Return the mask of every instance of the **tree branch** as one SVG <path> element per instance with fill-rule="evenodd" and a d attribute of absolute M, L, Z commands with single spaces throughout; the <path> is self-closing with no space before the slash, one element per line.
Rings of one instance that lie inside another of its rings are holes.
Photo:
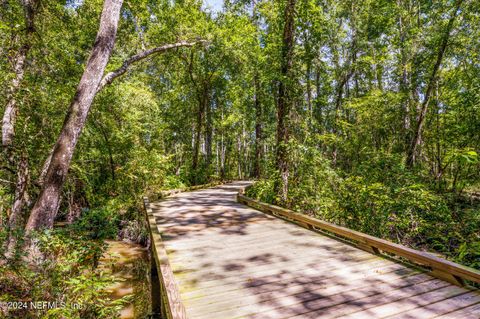
<path fill-rule="evenodd" d="M 199 40 L 194 42 L 181 41 L 173 44 L 168 44 L 158 47 L 147 50 L 132 56 L 123 62 L 122 66 L 115 70 L 105 75 L 99 85 L 97 89 L 97 93 L 102 90 L 105 86 L 110 84 L 116 78 L 124 74 L 128 70 L 131 65 L 148 57 L 155 54 L 164 52 L 168 50 L 180 47 L 191 47 L 197 44 L 204 43 L 208 42 L 205 40 Z"/>
<path fill-rule="evenodd" d="M 0 179 L 0 183 L 11 184 L 15 184 L 15 183 L 4 179 Z"/>

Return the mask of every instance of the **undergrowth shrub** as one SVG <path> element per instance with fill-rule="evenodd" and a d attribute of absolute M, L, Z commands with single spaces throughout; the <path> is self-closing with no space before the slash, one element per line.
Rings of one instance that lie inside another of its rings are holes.
<path fill-rule="evenodd" d="M 299 160 L 294 163 L 289 184 L 289 198 L 287 204 L 288 208 L 311 215 L 330 222 L 418 249 L 427 250 L 439 253 L 451 259 L 473 267 L 480 268 L 480 203 L 475 206 L 470 203 L 462 206 L 456 194 L 440 193 L 420 176 L 416 176 L 404 168 L 404 159 L 398 156 L 381 154 L 372 155 L 371 160 L 351 168 L 349 172 L 333 169 L 330 162 L 322 157 L 318 151 L 298 148 L 294 151 L 299 153 L 295 158 Z M 247 191 L 247 195 L 269 203 L 275 202 L 274 177 L 259 180 Z"/>
<path fill-rule="evenodd" d="M 57 301 L 57 306 L 50 309 L 37 310 L 27 309 L 0 309 L 0 313 L 6 317 L 25 318 L 76 318 L 80 319 L 99 318 L 115 318 L 128 298 L 112 301 L 109 297 L 108 287 L 115 281 L 112 275 L 104 270 L 97 268 L 98 260 L 106 250 L 106 244 L 97 237 L 106 235 L 101 231 L 96 238 L 87 240 L 86 237 L 92 237 L 91 229 L 85 225 L 87 219 L 92 220 L 92 215 L 82 220 L 74 227 L 36 233 L 32 245 L 37 248 L 40 253 L 38 258 L 31 258 L 29 263 L 16 261 L 3 264 L 0 268 L 0 301 Z M 84 232 L 78 229 L 89 230 Z"/>
<path fill-rule="evenodd" d="M 74 232 L 88 239 L 97 240 L 101 240 L 115 237 L 118 229 L 117 224 L 119 223 L 118 218 L 118 214 L 114 211 L 108 208 L 102 208 L 98 209 L 85 209 L 80 218 L 73 223 L 71 227 Z"/>

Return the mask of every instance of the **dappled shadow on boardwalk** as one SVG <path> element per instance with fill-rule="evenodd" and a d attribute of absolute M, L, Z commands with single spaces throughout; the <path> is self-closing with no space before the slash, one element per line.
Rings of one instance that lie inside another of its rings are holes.
<path fill-rule="evenodd" d="M 233 234 L 246 235 L 245 230 L 250 223 L 256 223 L 267 222 L 270 218 L 259 212 L 252 210 L 246 211 L 244 206 L 235 202 L 234 197 L 240 189 L 239 185 L 231 186 L 226 185 L 205 190 L 189 193 L 183 193 L 153 205 L 154 210 L 154 214 L 159 225 L 168 225 L 168 229 L 163 230 L 162 234 L 165 240 L 168 240 L 180 237 L 184 239 L 195 235 L 195 233 L 204 231 L 206 229 L 212 228 L 226 234 Z M 155 214 L 157 210 L 163 213 Z"/>
<path fill-rule="evenodd" d="M 232 318 L 332 318 L 336 317 L 375 318 L 404 314 L 406 318 L 412 318 L 417 312 L 419 318 L 427 318 L 480 302 L 480 296 L 471 293 L 464 289 L 455 287 L 405 266 L 370 254 L 335 240 L 295 226 L 236 203 L 235 197 L 240 185 L 234 184 L 191 193 L 184 193 L 154 204 L 154 212 L 166 246 L 176 279 L 182 291 L 182 299 L 191 318 L 219 319 Z"/>

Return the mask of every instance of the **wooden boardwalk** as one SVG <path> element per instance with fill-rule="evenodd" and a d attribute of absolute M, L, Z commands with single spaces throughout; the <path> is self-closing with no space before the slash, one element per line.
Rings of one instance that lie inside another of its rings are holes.
<path fill-rule="evenodd" d="M 478 291 L 456 286 L 396 262 L 374 255 L 342 242 L 319 234 L 237 203 L 235 199 L 237 192 L 249 182 L 236 182 L 208 189 L 176 194 L 164 200 L 150 204 L 168 256 L 168 261 L 173 272 L 173 279 L 178 287 L 187 318 L 210 319 L 255 318 L 261 319 L 278 318 L 409 318 L 413 319 L 432 318 L 445 318 L 480 319 L 480 295 Z"/>

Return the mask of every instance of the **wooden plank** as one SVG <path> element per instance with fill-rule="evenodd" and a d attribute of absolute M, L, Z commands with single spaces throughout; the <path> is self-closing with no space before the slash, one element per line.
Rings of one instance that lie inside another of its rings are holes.
<path fill-rule="evenodd" d="M 308 284 L 313 281 L 327 284 L 330 282 L 338 282 L 369 278 L 381 275 L 395 272 L 403 274 L 406 272 L 406 268 L 396 264 L 388 265 L 380 267 L 370 264 L 363 264 L 356 269 L 354 265 L 343 271 L 339 271 L 333 274 L 330 272 L 320 272 L 314 269 L 306 268 L 304 272 L 300 271 L 288 271 L 280 269 L 275 269 L 258 273 L 248 274 L 207 281 L 199 281 L 198 278 L 193 278 L 197 285 L 194 289 L 190 288 L 187 292 L 182 292 L 182 298 L 185 300 L 196 298 L 199 296 L 222 294 L 230 290 L 240 290 L 245 288 L 266 290 L 273 289 L 277 287 L 284 287 L 300 283 Z"/>
<path fill-rule="evenodd" d="M 369 319 L 413 313 L 428 314 L 430 309 L 445 300 L 446 304 L 437 309 L 439 315 L 457 312 L 457 308 L 473 308 L 473 301 L 464 301 L 459 297 L 469 294 L 468 290 L 456 287 L 401 264 L 366 252 L 336 240 L 303 228 L 295 227 L 279 218 L 253 210 L 235 202 L 234 193 L 241 183 L 222 188 L 179 194 L 155 206 L 154 221 L 169 240 L 161 238 L 181 301 L 188 318 L 221 319 L 247 318 L 276 319 L 291 317 L 303 318 L 364 317 L 371 311 Z M 362 248 L 375 252 L 376 247 L 365 241 L 357 241 Z M 300 220 L 307 227 L 313 227 L 310 223 Z M 421 304 L 415 308 L 411 304 Z"/>
<path fill-rule="evenodd" d="M 144 207 L 147 215 L 147 219 L 149 224 L 151 240 L 154 256 L 157 266 L 159 272 L 160 284 L 164 296 L 166 297 L 167 301 L 164 305 L 166 314 L 168 319 L 187 319 L 185 308 L 180 298 L 180 293 L 171 269 L 166 251 L 163 245 L 161 236 L 157 228 L 156 223 L 149 204 L 148 198 L 144 197 Z"/>
<path fill-rule="evenodd" d="M 206 295 L 210 298 L 222 298 L 222 295 L 236 294 L 236 290 L 249 290 L 261 288 L 262 292 L 267 292 L 274 291 L 279 287 L 302 287 L 313 284 L 321 286 L 327 286 L 329 290 L 336 288 L 345 289 L 349 289 L 349 287 L 355 287 L 360 288 L 366 285 L 370 287 L 372 282 L 376 284 L 386 280 L 391 280 L 413 275 L 429 276 L 425 274 L 420 274 L 414 270 L 406 268 L 401 268 L 396 265 L 389 265 L 389 266 L 378 268 L 373 271 L 370 268 L 365 271 L 355 272 L 345 280 L 338 279 L 334 282 L 338 285 L 329 285 L 329 280 L 337 275 L 329 276 L 327 275 L 314 281 L 308 281 L 312 278 L 299 274 L 293 274 L 287 275 L 283 273 L 277 273 L 278 276 L 273 275 L 260 277 L 246 278 L 242 281 L 234 282 L 223 282 L 219 285 L 212 286 L 184 293 L 181 293 L 183 301 L 201 299 Z M 203 299 L 198 302 L 206 302 Z"/>
<path fill-rule="evenodd" d="M 414 319 L 419 318 L 426 319 L 433 318 L 439 316 L 447 315 L 460 308 L 466 308 L 466 307 L 480 303 L 480 293 L 472 291 L 438 302 L 432 303 L 422 307 L 416 308 L 412 310 L 394 315 L 396 319 Z M 477 319 L 480 318 L 480 308 L 476 313 Z"/>
<path fill-rule="evenodd" d="M 296 304 L 309 302 L 323 298 L 325 304 L 331 306 L 371 296 L 425 282 L 433 280 L 433 278 L 425 274 L 417 274 L 419 275 L 399 278 L 390 277 L 391 281 L 387 282 L 375 281 L 376 285 L 374 290 L 370 285 L 358 287 L 359 281 L 350 286 L 347 282 L 337 283 L 333 279 L 331 284 L 324 282 L 318 284 L 312 283 L 303 283 L 303 285 L 281 287 L 282 289 L 267 291 L 260 290 L 255 293 L 248 293 L 249 291 L 239 294 L 238 291 L 227 298 L 223 295 L 210 299 L 211 302 L 206 303 L 199 300 L 196 302 L 188 301 L 187 306 L 204 313 L 212 313 L 229 310 L 235 308 L 244 308 L 247 306 L 255 304 L 262 305 L 267 305 L 272 301 L 278 302 L 282 298 L 282 307 L 288 307 Z M 243 310 L 237 309 L 239 313 Z"/>
<path fill-rule="evenodd" d="M 196 264 L 200 265 L 206 261 L 211 262 L 218 260 L 217 256 L 222 256 L 222 260 L 227 260 L 234 259 L 238 260 L 251 258 L 252 262 L 261 258 L 265 259 L 277 257 L 281 259 L 297 259 L 299 254 L 305 251 L 311 253 L 313 248 L 318 250 L 310 257 L 322 258 L 320 257 L 331 257 L 340 254 L 353 257 L 366 256 L 373 259 L 372 255 L 357 249 L 344 245 L 331 247 L 337 251 L 333 253 L 325 249 L 325 245 L 310 245 L 307 250 L 300 245 L 305 241 L 292 239 L 289 241 L 279 241 L 280 245 L 276 246 L 274 242 L 264 245 L 257 245 L 249 247 L 232 247 L 216 248 L 210 247 L 211 250 L 196 248 L 196 252 L 191 252 L 184 250 L 184 254 L 179 255 L 177 250 L 177 254 L 172 254 L 171 260 L 182 265 L 189 265 Z M 167 243 L 167 249 L 170 249 Z"/>
<path fill-rule="evenodd" d="M 213 273 L 209 276 L 204 273 L 200 274 L 175 275 L 179 279 L 178 283 L 187 287 L 189 292 L 194 292 L 198 290 L 208 291 L 209 294 L 215 292 L 215 286 L 236 285 L 240 285 L 254 288 L 263 284 L 274 282 L 291 281 L 302 281 L 302 278 L 312 278 L 318 281 L 343 276 L 353 280 L 359 276 L 366 277 L 374 275 L 378 275 L 384 272 L 398 271 L 405 268 L 397 264 L 382 264 L 374 261 L 367 263 L 363 263 L 359 265 L 351 265 L 344 268 L 334 270 L 327 264 L 328 269 L 322 272 L 318 267 L 306 266 L 303 268 L 297 268 L 293 270 L 278 268 L 264 269 L 260 271 L 253 270 L 246 273 L 226 276 L 218 273 Z M 186 294 L 181 294 L 187 298 Z"/>
<path fill-rule="evenodd" d="M 390 296 L 388 295 L 384 295 L 374 300 L 357 300 L 357 304 L 361 302 L 363 310 L 354 312 L 341 317 L 347 319 L 367 319 L 392 316 L 395 316 L 399 313 L 413 309 L 426 306 L 433 303 L 445 300 L 464 293 L 465 291 L 463 288 L 451 285 L 445 286 L 439 289 L 424 289 L 417 289 L 419 285 L 417 285 L 412 291 L 413 295 L 404 294 L 405 290 L 400 290 L 400 292 Z M 351 308 L 347 307 L 342 307 L 341 312 L 346 312 Z M 443 282 L 439 280 L 435 280 L 435 282 Z M 352 308 L 358 310 L 356 306 Z"/>
<path fill-rule="evenodd" d="M 480 318 L 480 303 L 478 303 L 471 306 L 460 309 L 457 310 L 441 316 L 436 318 L 439 319 L 476 319 Z"/>
<path fill-rule="evenodd" d="M 368 295 L 368 291 L 374 291 L 377 289 L 371 286 L 362 291 L 346 290 L 341 294 L 328 297 L 315 299 L 313 300 L 286 305 L 269 311 L 256 313 L 252 318 L 275 317 L 275 314 L 287 313 L 289 318 L 316 318 L 347 318 L 351 314 L 352 318 L 356 318 L 354 314 L 358 313 L 362 310 L 367 310 L 376 306 L 411 297 L 415 295 L 427 292 L 435 291 L 451 287 L 447 283 L 433 278 L 429 280 L 397 289 L 381 291 L 378 294 Z M 368 319 L 375 318 L 381 318 L 381 315 L 373 315 Z M 461 288 L 453 286 L 455 290 Z M 362 292 L 366 295 L 362 297 Z"/>
<path fill-rule="evenodd" d="M 384 265 L 392 265 L 393 263 L 385 260 L 379 259 L 366 255 L 350 256 L 348 261 L 342 263 L 335 259 L 326 257 L 324 261 L 314 258 L 306 258 L 303 260 L 293 259 L 293 254 L 291 259 L 286 256 L 268 256 L 263 261 L 255 263 L 247 259 L 254 260 L 257 256 L 253 256 L 244 260 L 235 259 L 234 257 L 220 261 L 210 260 L 206 258 L 203 260 L 195 260 L 188 264 L 184 263 L 180 263 L 175 260 L 171 261 L 171 267 L 174 272 L 184 276 L 188 274 L 200 277 L 203 276 L 203 282 L 215 275 L 223 278 L 229 276 L 235 276 L 246 272 L 251 275 L 267 270 L 273 270 L 277 269 L 282 270 L 289 271 L 298 267 L 303 267 L 306 269 L 316 269 L 321 272 L 338 271 L 336 268 L 348 268 L 355 265 L 359 267 L 363 264 Z M 258 256 L 260 260 L 263 256 Z"/>
<path fill-rule="evenodd" d="M 236 236 L 231 234 L 230 235 L 214 234 L 210 233 L 206 234 L 202 232 L 196 239 L 179 239 L 174 241 L 170 240 L 163 240 L 172 249 L 184 249 L 193 250 L 211 245 L 211 247 L 223 247 L 227 248 L 248 247 L 252 245 L 258 245 L 264 243 L 273 243 L 278 241 L 273 240 L 272 237 L 276 238 L 280 237 L 282 242 L 286 242 L 293 239 L 289 237 L 281 238 L 285 236 L 279 236 L 279 230 L 269 231 L 264 233 L 260 233 L 257 235 L 248 231 L 248 237 L 244 235 L 240 235 Z M 316 241 L 333 248 L 343 246 L 345 245 L 336 241 L 318 235 L 319 238 Z M 306 234 L 294 233 L 288 234 L 297 237 L 306 237 Z M 314 236 L 310 236 L 304 239 L 312 238 Z M 313 233 L 311 234 L 315 235 L 317 234 Z"/>
<path fill-rule="evenodd" d="M 417 263 L 452 274 L 461 278 L 475 282 L 480 284 L 480 271 L 475 269 L 452 262 L 428 253 L 419 251 L 372 236 L 343 227 L 339 226 L 308 216 L 276 206 L 264 203 L 239 194 L 237 198 L 238 201 L 247 205 L 254 205 L 261 208 L 263 212 L 273 212 L 290 219 L 310 225 L 359 242 L 365 245 L 371 246 L 386 252 L 400 256 Z"/>
<path fill-rule="evenodd" d="M 179 275 L 188 274 L 192 274 L 198 276 L 203 276 L 211 273 L 213 276 L 215 271 L 224 277 L 229 274 L 236 275 L 235 271 L 252 275 L 265 270 L 273 270 L 277 269 L 282 270 L 289 271 L 291 267 L 298 265 L 308 269 L 321 267 L 322 272 L 335 271 L 340 271 L 344 268 L 348 268 L 351 266 L 356 266 L 360 267 L 364 264 L 382 265 L 383 266 L 397 264 L 391 261 L 370 255 L 357 254 L 352 256 L 345 255 L 345 260 L 340 260 L 332 255 L 327 255 L 323 258 L 318 258 L 293 259 L 294 255 L 290 258 L 282 260 L 282 256 L 276 256 L 274 262 L 269 262 L 255 263 L 251 261 L 258 257 L 260 260 L 263 255 L 254 255 L 242 259 L 238 259 L 234 256 L 216 261 L 208 258 L 208 257 L 203 260 L 194 261 L 189 265 L 185 265 L 173 261 L 172 264 L 179 273 Z M 204 282 L 209 277 L 204 277 L 203 280 Z"/>
<path fill-rule="evenodd" d="M 157 194 L 152 195 L 157 199 L 164 198 L 180 193 L 192 191 L 200 189 L 204 189 L 213 187 L 224 184 L 224 183 L 229 182 L 225 180 L 223 181 L 213 182 L 211 183 L 198 185 L 176 189 L 166 190 L 161 191 Z"/>

